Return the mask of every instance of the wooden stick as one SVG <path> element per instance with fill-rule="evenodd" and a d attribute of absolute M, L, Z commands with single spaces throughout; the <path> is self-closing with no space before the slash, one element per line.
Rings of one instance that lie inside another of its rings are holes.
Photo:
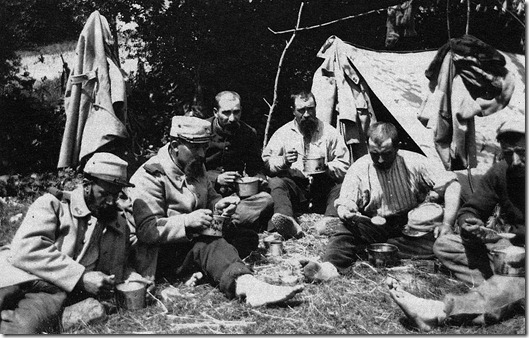
<path fill-rule="evenodd" d="M 465 34 L 469 34 L 470 17 L 470 0 L 467 0 L 467 16 L 466 27 Z"/>
<path fill-rule="evenodd" d="M 382 11 L 386 10 L 388 6 L 385 6 L 387 7 L 377 9 L 362 13 L 345 17 L 327 22 L 321 24 L 310 26 L 299 28 L 291 29 L 280 31 L 275 31 L 270 28 L 268 28 L 272 33 L 277 35 L 286 33 L 302 31 L 318 28 L 333 24 L 338 22 L 355 18 L 363 16 L 374 13 L 375 12 L 379 13 Z"/>
<path fill-rule="evenodd" d="M 147 294 L 155 300 L 156 300 L 158 304 L 162 307 L 162 313 L 160 314 L 164 314 L 168 313 L 168 309 L 167 308 L 163 303 L 162 301 L 161 301 L 157 298 L 148 290 L 147 289 Z"/>
<path fill-rule="evenodd" d="M 508 9 L 504 10 L 508 13 L 518 22 L 525 28 L 525 23 L 518 18 L 513 12 Z M 502 5 L 501 1 L 497 0 L 496 1 L 501 7 Z"/>
<path fill-rule="evenodd" d="M 263 98 L 264 102 L 267 104 L 270 109 L 271 105 L 266 99 L 267 98 Z"/>
<path fill-rule="evenodd" d="M 296 31 L 299 27 L 301 16 L 302 10 L 305 2 L 301 2 L 299 10 L 296 25 L 296 29 L 293 33 L 289 40 L 288 40 L 280 58 L 278 68 L 275 79 L 274 88 L 274 92 L 272 104 L 270 107 L 265 129 L 264 136 L 263 145 L 263 149 L 265 148 L 268 140 L 268 134 L 270 126 L 272 114 L 274 109 L 277 104 L 277 96 L 279 77 L 282 66 L 283 61 L 287 50 L 290 46 L 296 34 Z"/>

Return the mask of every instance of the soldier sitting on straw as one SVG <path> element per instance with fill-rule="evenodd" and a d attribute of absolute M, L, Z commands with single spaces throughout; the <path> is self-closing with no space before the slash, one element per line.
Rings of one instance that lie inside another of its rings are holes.
<path fill-rule="evenodd" d="M 304 289 L 301 285 L 293 287 L 276 286 L 257 280 L 250 269 L 240 258 L 236 249 L 223 238 L 200 234 L 211 225 L 215 214 L 232 216 L 240 199 L 236 196 L 221 197 L 214 189 L 207 177 L 204 164 L 206 150 L 212 135 L 210 122 L 194 117 L 174 116 L 170 131 L 171 141 L 159 150 L 157 155 L 151 158 L 136 171 L 131 180 L 137 187 L 129 191 L 133 202 L 133 210 L 138 241 L 144 245 L 149 245 L 159 250 L 153 262 L 156 279 L 173 281 L 178 278 L 198 270 L 224 293 L 229 298 L 245 298 L 247 303 L 252 306 L 258 306 L 286 301 Z"/>
<path fill-rule="evenodd" d="M 108 153 L 95 153 L 84 167 L 84 183 L 72 192 L 63 192 L 56 195 L 46 194 L 36 200 L 30 207 L 22 224 L 16 233 L 11 245 L 0 248 L 0 307 L 1 313 L 0 334 L 33 334 L 45 332 L 56 332 L 58 328 L 58 319 L 64 305 L 78 301 L 91 296 L 110 297 L 116 284 L 122 282 L 127 278 L 151 283 L 126 267 L 128 255 L 129 237 L 128 226 L 125 217 L 118 210 L 116 202 L 123 187 L 133 186 L 126 181 L 127 163 L 115 155 Z"/>

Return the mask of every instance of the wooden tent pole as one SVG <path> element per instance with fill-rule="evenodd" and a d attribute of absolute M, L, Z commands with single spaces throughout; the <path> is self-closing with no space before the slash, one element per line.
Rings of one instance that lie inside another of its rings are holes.
<path fill-rule="evenodd" d="M 447 0 L 446 13 L 447 30 L 448 36 L 448 40 L 452 39 L 451 38 L 450 29 L 450 20 L 449 18 L 450 10 L 449 8 L 450 0 Z"/>
<path fill-rule="evenodd" d="M 469 35 L 469 31 L 470 15 L 470 0 L 467 0 L 467 18 L 465 34 Z"/>
<path fill-rule="evenodd" d="M 282 66 L 283 61 L 287 50 L 290 46 L 296 35 L 300 23 L 301 15 L 304 4 L 304 2 L 302 2 L 299 9 L 296 26 L 295 25 L 295 29 L 290 38 L 286 43 L 286 45 L 280 57 L 277 71 L 275 79 L 274 87 L 273 100 L 270 106 L 264 133 L 263 148 L 264 149 L 268 141 L 268 136 L 272 115 L 274 109 L 277 104 L 278 98 L 278 87 L 279 77 Z"/>

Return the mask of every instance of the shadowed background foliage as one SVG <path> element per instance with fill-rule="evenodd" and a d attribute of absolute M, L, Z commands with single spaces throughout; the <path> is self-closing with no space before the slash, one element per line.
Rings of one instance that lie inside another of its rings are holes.
<path fill-rule="evenodd" d="M 0 64 L 0 85 L 16 82 L 16 49 L 36 49 L 47 44 L 76 39 L 86 19 L 93 10 L 99 10 L 114 28 L 117 17 L 124 22 L 134 21 L 138 25 L 136 30 L 127 32 L 129 55 L 120 56 L 138 58 L 148 71 L 138 70 L 132 79 L 129 100 L 130 131 L 133 138 L 129 146 L 141 162 L 151 145 L 154 149 L 163 143 L 171 117 L 192 109 L 201 110 L 206 117 L 212 113 L 214 95 L 221 90 L 235 90 L 242 95 L 243 119 L 257 129 L 262 140 L 268 109 L 273 97 L 273 89 L 279 58 L 291 33 L 274 35 L 269 28 L 277 31 L 294 28 L 301 0 L 203 0 L 157 1 L 119 0 L 110 2 L 101 0 L 85 1 L 35 0 L 25 1 L 5 0 L 0 8 L 0 60 L 6 61 Z M 369 14 L 316 29 L 298 32 L 286 55 L 279 80 L 278 104 L 272 118 L 271 133 L 293 117 L 287 105 L 291 89 L 310 86 L 313 73 L 321 62 L 315 54 L 330 35 L 336 35 L 343 40 L 369 48 L 385 50 L 387 7 L 402 2 L 397 0 L 306 0 L 300 26 L 310 26 L 345 17 L 380 9 Z M 10 171 L 53 170 L 57 159 L 64 118 L 53 106 L 61 103 L 60 99 L 45 102 L 42 95 L 11 90 L 5 86 L 0 93 L 0 154 L 0 174 Z M 467 20 L 467 1 L 449 0 L 450 33 L 447 28 L 447 0 L 415 0 L 418 7 L 415 19 L 418 36 L 401 38 L 392 50 L 414 50 L 437 49 L 451 37 L 459 37 L 464 34 Z M 525 29 L 518 20 L 525 21 L 525 11 L 519 15 L 501 11 L 502 1 L 492 0 L 471 1 L 470 33 L 502 51 L 524 53 Z M 47 151 L 31 152 L 28 147 L 41 143 Z M 31 154 L 31 161 L 17 159 L 21 153 Z M 515 10 L 517 1 L 511 1 L 508 10 Z M 27 123 L 36 124 L 37 128 L 28 128 Z"/>

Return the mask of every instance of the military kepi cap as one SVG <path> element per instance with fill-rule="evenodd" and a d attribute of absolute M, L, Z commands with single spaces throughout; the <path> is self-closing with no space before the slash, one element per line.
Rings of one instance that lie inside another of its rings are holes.
<path fill-rule="evenodd" d="M 127 181 L 127 162 L 113 154 L 105 152 L 99 152 L 93 154 L 91 158 L 87 162 L 84 168 L 84 173 L 116 185 L 126 187 L 133 187 L 135 186 Z"/>
<path fill-rule="evenodd" d="M 504 133 L 508 132 L 512 132 L 516 133 L 525 134 L 526 125 L 525 124 L 525 115 L 520 113 L 509 115 L 509 116 L 506 120 L 502 121 L 497 130 L 497 134 L 498 136 Z"/>
<path fill-rule="evenodd" d="M 172 119 L 172 123 L 170 131 L 170 136 L 180 138 L 188 142 L 193 143 L 207 143 L 211 140 L 212 134 L 211 128 L 211 124 L 209 121 L 194 117 L 186 116 L 174 116 Z"/>

